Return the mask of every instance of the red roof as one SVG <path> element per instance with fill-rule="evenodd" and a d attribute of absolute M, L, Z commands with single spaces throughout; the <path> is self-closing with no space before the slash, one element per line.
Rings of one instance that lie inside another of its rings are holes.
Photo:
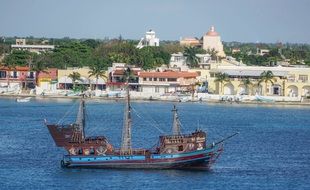
<path fill-rule="evenodd" d="M 46 78 L 57 79 L 57 68 L 52 68 L 45 70 L 48 72 L 41 72 L 39 73 L 38 78 Z"/>
<path fill-rule="evenodd" d="M 2 70 L 9 71 L 7 70 L 14 71 L 29 71 L 29 67 L 23 66 L 17 66 L 14 68 L 9 69 L 8 67 L 2 66 L 1 65 L 0 70 Z"/>
<path fill-rule="evenodd" d="M 205 34 L 208 36 L 219 36 L 219 35 L 215 30 L 214 26 L 211 26 L 210 30 Z"/>
<path fill-rule="evenodd" d="M 167 71 L 163 72 L 141 72 L 139 73 L 139 77 L 148 78 L 146 77 L 159 78 L 195 78 L 199 75 L 195 72 L 188 72 L 184 71 L 182 72 L 170 71 Z"/>
<path fill-rule="evenodd" d="M 118 69 L 114 71 L 113 70 L 113 75 L 124 75 L 124 69 Z M 138 75 L 138 72 L 142 71 L 140 70 L 132 70 L 132 71 L 134 75 Z"/>

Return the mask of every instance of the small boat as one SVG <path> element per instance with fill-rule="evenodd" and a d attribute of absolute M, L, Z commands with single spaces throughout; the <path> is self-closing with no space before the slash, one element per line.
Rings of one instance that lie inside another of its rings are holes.
<path fill-rule="evenodd" d="M 269 103 L 274 102 L 274 99 L 263 96 L 256 95 L 255 98 L 256 101 L 265 102 L 271 102 Z"/>
<path fill-rule="evenodd" d="M 86 137 L 84 129 L 86 123 L 85 118 L 85 101 L 81 99 L 76 122 L 67 125 L 47 124 L 46 125 L 55 143 L 59 147 L 63 147 L 67 152 L 61 161 L 61 166 L 68 168 L 82 167 L 83 168 L 116 168 L 139 169 L 210 169 L 211 165 L 215 162 L 223 151 L 223 145 L 226 140 L 239 133 L 236 133 L 216 142 L 211 143 L 207 143 L 207 133 L 201 130 L 197 130 L 188 134 L 182 134 L 180 129 L 181 127 L 176 106 L 172 108 L 173 115 L 172 134 L 159 136 L 158 145 L 152 148 L 132 148 L 131 135 L 132 122 L 130 98 L 128 86 L 125 107 L 121 147 L 115 148 L 105 136 Z"/>
<path fill-rule="evenodd" d="M 17 97 L 16 102 L 29 102 L 31 99 L 31 97 L 27 97 L 25 98 L 18 98 Z"/>

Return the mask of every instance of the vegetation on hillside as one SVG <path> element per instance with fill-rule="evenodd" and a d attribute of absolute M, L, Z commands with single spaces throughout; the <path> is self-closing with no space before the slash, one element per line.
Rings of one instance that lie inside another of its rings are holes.
<path fill-rule="evenodd" d="M 0 61 L 2 64 L 16 66 L 32 66 L 36 60 L 44 60 L 44 66 L 50 68 L 55 68 L 64 69 L 70 67 L 74 67 L 91 66 L 99 60 L 105 60 L 100 63 L 104 67 L 110 66 L 114 62 L 126 63 L 130 65 L 135 65 L 141 67 L 146 70 L 155 68 L 164 64 L 169 64 L 171 53 L 183 52 L 187 57 L 189 65 L 193 67 L 197 66 L 195 57 L 192 52 L 199 53 L 206 53 L 201 48 L 193 49 L 186 48 L 179 45 L 178 41 L 162 41 L 160 47 L 145 47 L 141 49 L 135 48 L 138 41 L 130 40 L 124 40 L 121 36 L 117 39 L 106 39 L 102 40 L 92 39 L 74 39 L 68 38 L 43 40 L 43 38 L 35 38 L 30 36 L 26 38 L 27 44 L 41 44 L 42 40 L 46 44 L 51 44 L 55 45 L 54 51 L 37 55 L 30 52 L 17 50 L 11 51 L 10 45 L 15 43 L 15 37 L 11 38 L 0 38 Z M 265 44 L 230 42 L 224 44 L 224 50 L 227 56 L 231 56 L 248 65 L 271 66 L 276 65 L 281 61 L 287 61 L 291 64 L 306 64 L 310 66 L 310 45 L 306 44 Z M 257 54 L 257 48 L 262 49 L 268 49 L 270 52 L 262 56 Z M 217 60 L 216 51 L 212 52 L 206 52 L 211 54 L 213 60 Z M 237 49 L 240 51 L 232 51 Z"/>

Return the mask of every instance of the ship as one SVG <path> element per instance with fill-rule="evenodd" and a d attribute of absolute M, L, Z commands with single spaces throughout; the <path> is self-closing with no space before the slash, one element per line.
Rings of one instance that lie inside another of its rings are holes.
<path fill-rule="evenodd" d="M 76 121 L 74 123 L 62 125 L 45 123 L 56 145 L 65 149 L 66 153 L 61 160 L 61 166 L 67 168 L 101 168 L 134 169 L 198 169 L 209 170 L 219 157 L 223 151 L 224 147 L 224 141 L 234 136 L 239 133 L 233 134 L 216 142 L 207 143 L 207 133 L 200 129 L 197 129 L 190 134 L 181 134 L 181 126 L 176 106 L 174 105 L 172 111 L 173 118 L 172 127 L 172 134 L 159 136 L 157 146 L 150 148 L 133 148 L 131 140 L 132 118 L 131 112 L 132 110 L 130 99 L 129 89 L 127 86 L 127 95 L 125 103 L 124 118 L 123 125 L 121 146 L 117 149 L 111 144 L 106 136 L 93 136 L 87 137 L 84 130 L 86 122 L 85 117 L 85 100 L 81 98 Z"/>

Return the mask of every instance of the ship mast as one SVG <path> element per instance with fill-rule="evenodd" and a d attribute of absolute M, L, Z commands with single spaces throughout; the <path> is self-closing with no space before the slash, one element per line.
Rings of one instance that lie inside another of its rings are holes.
<path fill-rule="evenodd" d="M 77 118 L 75 124 L 77 124 L 78 128 L 78 132 L 79 130 L 81 133 L 82 139 L 84 139 L 84 135 L 85 119 L 85 103 L 83 99 L 81 99 L 79 109 L 77 116 Z"/>
<path fill-rule="evenodd" d="M 131 154 L 131 125 L 132 121 L 131 112 L 130 98 L 129 89 L 129 76 L 131 71 L 129 66 L 125 72 L 125 75 L 127 83 L 126 88 L 126 94 L 127 94 L 125 106 L 124 115 L 124 122 L 122 134 L 122 138 L 121 153 L 126 154 Z"/>
<path fill-rule="evenodd" d="M 172 128 L 173 135 L 179 135 L 181 134 L 180 127 L 180 123 L 177 111 L 175 104 L 172 110 L 173 114 L 173 130 Z"/>

